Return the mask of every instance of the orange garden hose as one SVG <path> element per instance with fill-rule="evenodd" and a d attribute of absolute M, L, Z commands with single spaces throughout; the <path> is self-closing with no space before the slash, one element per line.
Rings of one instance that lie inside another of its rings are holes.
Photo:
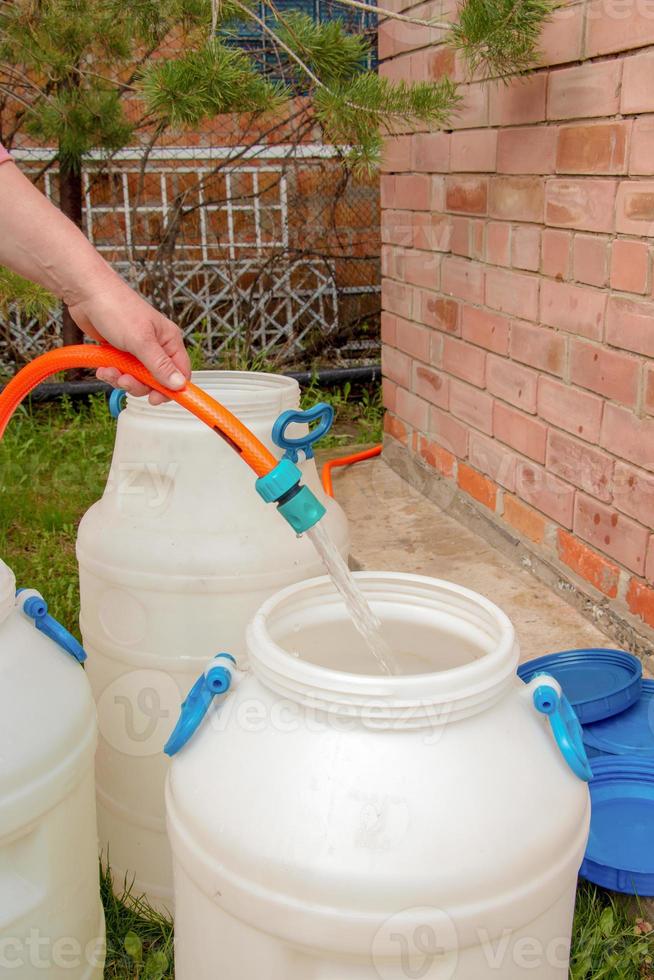
<path fill-rule="evenodd" d="M 342 457 L 325 463 L 322 469 L 321 478 L 324 489 L 328 496 L 334 497 L 332 478 L 332 469 L 338 467 L 350 465 L 355 463 L 379 456 L 382 451 L 382 446 L 378 445 L 367 450 L 354 454 Z"/>
<path fill-rule="evenodd" d="M 24 398 L 47 377 L 60 371 L 76 368 L 94 369 L 113 367 L 177 402 L 228 441 L 260 478 L 266 475 L 279 463 L 275 457 L 231 412 L 191 382 L 187 382 L 183 389 L 175 391 L 168 389 L 153 377 L 135 357 L 105 344 L 97 345 L 85 344 L 53 350 L 37 358 L 24 368 L 8 383 L 0 394 L 0 439 L 13 413 Z"/>

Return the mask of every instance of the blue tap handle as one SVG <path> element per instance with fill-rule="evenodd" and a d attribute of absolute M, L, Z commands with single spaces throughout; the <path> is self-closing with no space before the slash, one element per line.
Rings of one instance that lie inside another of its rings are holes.
<path fill-rule="evenodd" d="M 234 668 L 236 664 L 234 657 L 227 653 L 220 653 L 212 662 L 209 668 L 195 682 L 181 706 L 181 712 L 177 723 L 164 747 L 164 753 L 171 757 L 181 750 L 197 731 L 216 696 L 225 694 L 229 691 L 232 681 L 232 671 L 228 668 Z"/>
<path fill-rule="evenodd" d="M 284 457 L 294 463 L 298 462 L 299 451 L 303 451 L 306 459 L 310 459 L 314 457 L 313 445 L 328 432 L 334 421 L 334 410 L 330 404 L 320 402 L 307 411 L 293 410 L 288 410 L 282 413 L 274 424 L 272 432 L 273 443 L 285 450 Z M 317 421 L 318 425 L 304 436 L 294 439 L 286 437 L 285 433 L 288 426 L 294 423 L 309 424 Z"/>
<path fill-rule="evenodd" d="M 559 695 L 555 689 L 545 683 L 546 677 L 543 677 L 544 683 L 534 690 L 533 701 L 537 710 L 548 717 L 553 735 L 564 758 L 571 770 L 582 780 L 591 781 L 593 774 L 587 756 L 583 741 L 582 728 L 572 706 L 564 694 Z"/>
<path fill-rule="evenodd" d="M 76 659 L 79 663 L 83 663 L 88 656 L 81 645 L 64 626 L 48 613 L 48 604 L 39 593 L 35 592 L 25 599 L 22 605 L 22 609 L 25 615 L 32 619 L 36 628 L 55 642 L 70 655 Z M 19 589 L 16 594 L 17 598 L 27 590 Z"/>
<path fill-rule="evenodd" d="M 109 396 L 109 411 L 113 418 L 117 419 L 125 407 L 126 399 L 126 391 L 122 389 L 114 389 Z"/>

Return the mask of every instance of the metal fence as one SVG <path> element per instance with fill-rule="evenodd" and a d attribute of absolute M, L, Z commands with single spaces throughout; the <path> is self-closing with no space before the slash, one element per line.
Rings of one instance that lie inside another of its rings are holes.
<path fill-rule="evenodd" d="M 123 276 L 177 322 L 208 364 L 219 363 L 235 352 L 244 362 L 264 356 L 279 366 L 370 363 L 378 358 L 380 258 L 379 202 L 376 183 L 358 183 L 349 176 L 329 148 L 316 143 L 292 146 L 217 147 L 156 147 L 145 159 L 141 150 L 123 151 L 109 161 L 90 157 L 83 174 L 85 232 L 93 243 Z M 9 367 L 50 347 L 60 331 L 59 311 L 55 309 L 45 324 L 27 321 L 14 310 L 0 326 L 0 361 Z M 47 150 L 13 150 L 17 161 L 53 201 L 57 202 L 57 170 Z"/>

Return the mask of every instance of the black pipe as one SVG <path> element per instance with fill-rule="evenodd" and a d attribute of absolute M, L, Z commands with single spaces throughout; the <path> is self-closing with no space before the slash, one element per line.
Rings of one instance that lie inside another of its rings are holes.
<path fill-rule="evenodd" d="M 286 376 L 294 378 L 301 386 L 307 386 L 313 383 L 321 387 L 329 388 L 348 383 L 356 387 L 377 383 L 381 380 L 381 368 L 378 364 L 364 367 L 328 369 L 311 372 L 286 372 Z M 36 403 L 55 401 L 65 396 L 74 401 L 96 394 L 109 395 L 113 389 L 105 382 L 91 379 L 71 382 L 48 382 L 40 384 L 31 392 L 30 397 Z"/>

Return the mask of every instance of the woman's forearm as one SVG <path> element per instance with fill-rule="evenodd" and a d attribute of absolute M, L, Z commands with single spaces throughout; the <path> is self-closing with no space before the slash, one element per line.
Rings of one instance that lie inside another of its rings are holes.
<path fill-rule="evenodd" d="M 0 263 L 15 272 L 42 285 L 70 306 L 81 302 L 99 289 L 105 288 L 118 276 L 97 252 L 79 229 L 40 193 L 11 161 L 0 165 Z"/>

